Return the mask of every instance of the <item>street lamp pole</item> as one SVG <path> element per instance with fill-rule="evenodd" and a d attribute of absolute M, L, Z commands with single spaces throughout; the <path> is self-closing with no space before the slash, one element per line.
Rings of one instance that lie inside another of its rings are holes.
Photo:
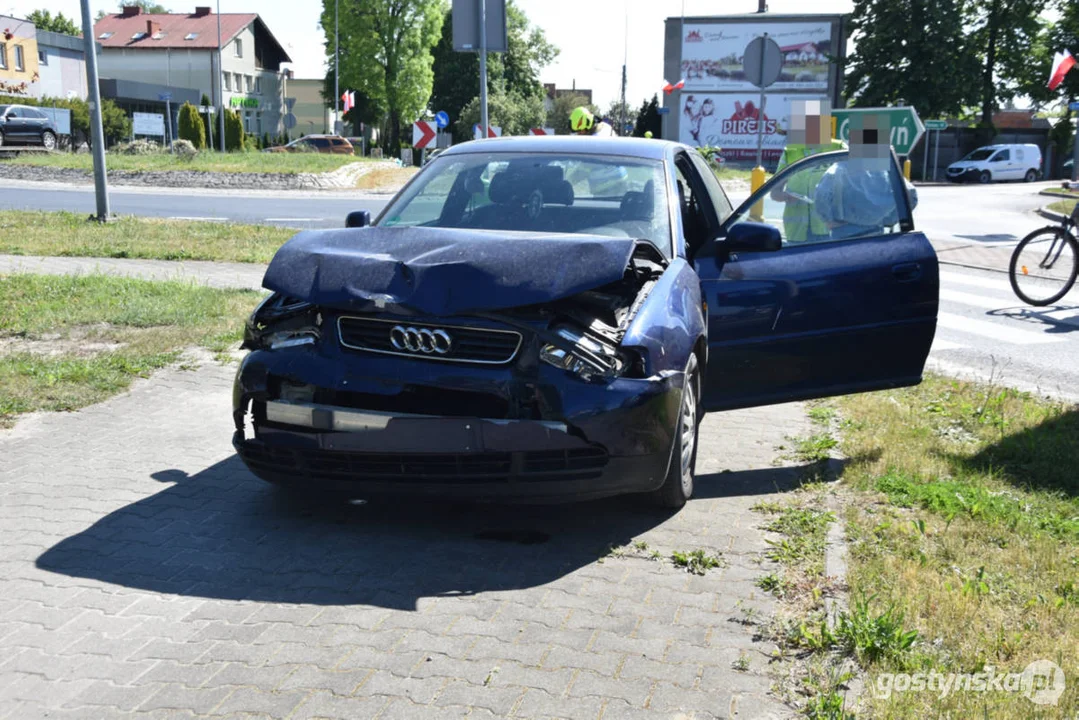
<path fill-rule="evenodd" d="M 89 95 L 90 124 L 97 213 L 96 218 L 100 223 L 108 220 L 110 212 L 105 161 L 105 141 L 103 129 L 96 51 L 89 4 L 89 0 L 81 0 L 81 9 L 86 61 L 86 66 Z"/>
<path fill-rule="evenodd" d="M 219 143 L 221 152 L 226 152 L 225 137 L 225 129 L 223 83 L 224 74 L 223 71 L 223 58 L 221 29 L 220 0 L 217 0 L 217 31 L 218 53 L 218 93 L 219 101 L 218 105 L 219 133 Z"/>
<path fill-rule="evenodd" d="M 335 40 L 334 86 L 334 125 L 333 132 L 337 134 L 337 127 L 339 120 L 339 104 L 340 100 L 339 83 L 339 35 L 338 30 L 339 0 L 335 0 L 334 28 Z"/>

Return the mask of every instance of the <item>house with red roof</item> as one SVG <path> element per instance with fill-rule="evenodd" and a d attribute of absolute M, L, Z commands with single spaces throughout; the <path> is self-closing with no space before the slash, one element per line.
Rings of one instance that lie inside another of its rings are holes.
<path fill-rule="evenodd" d="M 246 131 L 257 135 L 282 133 L 284 80 L 287 72 L 281 65 L 292 61 L 257 13 L 213 13 L 211 7 L 197 6 L 192 13 L 147 14 L 138 6 L 126 6 L 118 13 L 105 15 L 94 25 L 94 36 L 100 47 L 98 63 L 102 95 L 113 100 L 126 111 L 164 113 L 166 96 L 170 101 L 174 130 L 179 105 L 186 101 L 199 106 L 203 94 L 215 105 L 221 102 L 240 113 Z"/>

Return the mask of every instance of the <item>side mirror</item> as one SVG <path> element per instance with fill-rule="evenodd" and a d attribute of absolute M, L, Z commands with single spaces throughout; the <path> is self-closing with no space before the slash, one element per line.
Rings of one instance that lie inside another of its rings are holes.
<path fill-rule="evenodd" d="M 345 224 L 346 228 L 360 228 L 369 226 L 371 223 L 371 215 L 369 210 L 360 210 L 348 213 Z"/>
<path fill-rule="evenodd" d="M 730 252 L 769 252 L 781 250 L 782 244 L 782 239 L 778 229 L 772 225 L 747 221 L 735 224 L 728 229 L 726 238 L 722 244 L 723 248 Z"/>

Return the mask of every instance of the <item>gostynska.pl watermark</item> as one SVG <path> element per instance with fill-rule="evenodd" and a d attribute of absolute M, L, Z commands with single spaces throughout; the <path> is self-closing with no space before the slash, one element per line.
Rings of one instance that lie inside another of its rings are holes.
<path fill-rule="evenodd" d="M 1004 692 L 1021 694 L 1032 702 L 1039 705 L 1057 705 L 1065 689 L 1065 673 L 1056 663 L 1045 659 L 1032 662 L 1022 672 L 1000 673 L 991 665 L 976 673 L 943 673 L 936 671 L 905 673 L 881 673 L 874 679 L 871 690 L 876 697 L 886 699 L 896 692 L 933 692 L 941 699 L 958 692 Z"/>

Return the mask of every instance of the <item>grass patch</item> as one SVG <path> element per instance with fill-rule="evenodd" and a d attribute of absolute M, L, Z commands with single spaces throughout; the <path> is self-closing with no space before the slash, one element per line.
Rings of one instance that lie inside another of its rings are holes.
<path fill-rule="evenodd" d="M 806 463 L 824 462 L 830 458 L 831 451 L 839 445 L 838 440 L 826 431 L 811 436 L 800 438 L 791 438 L 794 443 L 793 453 L 796 459 Z"/>
<path fill-rule="evenodd" d="M 1020 718 L 1057 716 L 1061 709 L 1079 707 L 1079 633 L 1079 418 L 1079 409 L 1015 391 L 929 376 L 921 386 L 900 391 L 851 396 L 839 401 L 844 418 L 842 449 L 850 459 L 843 480 L 857 492 L 846 516 L 850 548 L 849 584 L 854 597 L 875 597 L 876 617 L 893 613 L 876 624 L 853 623 L 848 631 L 868 648 L 854 652 L 868 671 L 866 701 L 872 717 L 930 716 Z M 1055 707 L 1033 705 L 1022 693 L 956 691 L 945 696 L 929 691 L 874 693 L 882 673 L 911 669 L 949 673 L 978 673 L 992 666 L 997 673 L 1019 673 L 1036 660 L 1050 660 L 1063 669 L 1069 685 Z M 914 637 L 900 653 L 878 648 L 869 639 Z"/>
<path fill-rule="evenodd" d="M 1070 215 L 1073 211 L 1078 201 L 1076 200 L 1059 200 L 1061 201 L 1056 201 L 1048 205 L 1048 209 L 1054 212 L 1066 215 Z"/>
<path fill-rule="evenodd" d="M 742 183 L 751 183 L 752 170 L 723 166 L 718 168 L 712 165 L 713 173 L 720 182 L 732 181 Z M 766 180 L 772 176 L 770 174 L 766 174 Z"/>
<path fill-rule="evenodd" d="M 763 526 L 765 530 L 784 535 L 782 539 L 766 541 L 770 547 L 765 557 L 786 566 L 796 566 L 803 572 L 817 577 L 823 573 L 824 557 L 828 528 L 835 519 L 833 512 L 808 507 L 790 506 L 782 509 L 773 519 Z"/>
<path fill-rule="evenodd" d="M 87 221 L 83 216 L 68 212 L 0 211 L 0 253 L 27 255 L 155 259 L 162 260 L 202 260 L 267 263 L 279 247 L 294 234 L 295 230 L 271 226 L 224 223 L 178 221 L 160 219 L 121 217 L 104 224 Z"/>
<path fill-rule="evenodd" d="M 17 414 L 41 410 L 73 410 L 102 400 L 129 387 L 131 382 L 175 361 L 184 348 L 197 344 L 219 353 L 236 346 L 241 337 L 243 321 L 261 295 L 251 291 L 222 290 L 181 282 L 155 282 L 107 276 L 46 276 L 19 274 L 0 277 L 0 340 L 6 341 L 0 354 L 0 425 L 10 425 Z M 108 348 L 96 353 L 86 351 L 93 346 Z"/>
<path fill-rule="evenodd" d="M 718 556 L 712 555 L 708 555 L 703 548 L 691 551 L 676 551 L 672 553 L 671 560 L 676 567 L 684 568 L 688 573 L 699 575 L 705 575 L 708 570 L 720 567 L 722 566 L 722 561 Z"/>
<path fill-rule="evenodd" d="M 166 152 L 143 155 L 106 154 L 106 167 L 112 171 L 196 171 L 226 173 L 257 173 L 290 174 L 330 172 L 353 162 L 370 162 L 366 157 L 312 153 L 278 153 L 244 152 L 226 153 L 203 151 L 189 161 L 181 160 L 175 155 Z M 27 153 L 2 161 L 13 164 L 84 170 L 92 173 L 92 154 L 56 153 Z"/>

